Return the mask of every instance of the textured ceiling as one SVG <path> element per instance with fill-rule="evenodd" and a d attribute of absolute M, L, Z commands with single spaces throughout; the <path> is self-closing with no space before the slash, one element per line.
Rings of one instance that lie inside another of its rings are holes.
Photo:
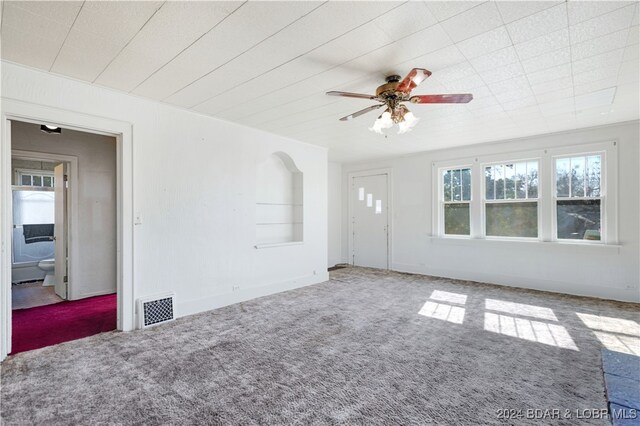
<path fill-rule="evenodd" d="M 355 161 L 637 119 L 639 115 L 639 66 L 638 3 L 573 1 L 515 2 L 234 2 L 20 2 L 2 2 L 2 55 L 3 59 L 156 100 L 314 144 L 329 147 L 331 160 Z M 413 67 L 427 68 L 434 73 L 413 92 L 417 94 L 472 92 L 475 99 L 467 105 L 410 105 L 410 109 L 421 119 L 413 132 L 398 136 L 393 128 L 387 138 L 368 131 L 377 114 L 371 113 L 349 122 L 338 122 L 338 118 L 371 105 L 371 101 L 330 97 L 323 94 L 331 89 L 372 94 L 389 73 L 404 75 Z"/>

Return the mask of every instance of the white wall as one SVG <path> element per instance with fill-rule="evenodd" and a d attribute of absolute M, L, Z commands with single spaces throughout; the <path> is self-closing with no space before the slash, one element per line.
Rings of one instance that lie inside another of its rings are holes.
<path fill-rule="evenodd" d="M 344 263 L 342 252 L 342 164 L 334 162 L 329 162 L 328 165 L 328 266 L 331 267 L 339 263 Z"/>
<path fill-rule="evenodd" d="M 408 157 L 395 158 L 363 164 L 343 165 L 342 197 L 343 201 L 342 229 L 347 230 L 348 173 L 356 171 L 384 168 L 392 168 L 392 270 L 463 279 L 558 292 L 629 301 L 640 301 L 640 261 L 639 236 L 640 232 L 639 185 L 640 156 L 639 149 L 639 122 L 616 125 L 453 149 L 429 152 Z M 589 246 L 557 243 L 537 243 L 429 238 L 436 233 L 432 228 L 432 163 L 442 161 L 509 152 L 514 152 L 607 141 L 618 140 L 619 169 L 608 176 L 619 179 L 618 235 L 620 247 Z M 342 254 L 348 251 L 348 234 L 342 232 Z"/>
<path fill-rule="evenodd" d="M 133 209 L 143 222 L 134 227 L 134 298 L 138 298 L 168 291 L 176 291 L 178 315 L 185 315 L 286 289 L 321 282 L 327 280 L 327 154 L 325 149 L 128 95 L 9 63 L 2 62 L 2 97 L 24 101 L 131 123 L 133 131 Z M 263 249 L 255 249 L 256 168 L 258 164 L 275 151 L 287 152 L 304 175 L 304 244 Z"/>
<path fill-rule="evenodd" d="M 114 293 L 116 289 L 116 247 L 117 243 L 116 212 L 116 140 L 112 137 L 87 133 L 64 129 L 61 135 L 48 134 L 40 131 L 40 125 L 16 121 L 12 122 L 12 149 L 55 154 L 72 155 L 78 157 L 78 216 L 75 220 L 77 235 L 71 237 L 78 239 L 78 259 L 73 260 L 77 274 L 71 283 L 69 299 L 79 299 L 97 295 Z"/>

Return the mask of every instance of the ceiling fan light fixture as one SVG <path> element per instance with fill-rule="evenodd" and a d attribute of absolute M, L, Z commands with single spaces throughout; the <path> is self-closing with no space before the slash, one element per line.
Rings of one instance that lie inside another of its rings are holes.
<path fill-rule="evenodd" d="M 402 121 L 398 123 L 399 130 L 397 134 L 403 134 L 411 131 L 419 121 L 420 119 L 411 112 L 407 111 L 404 115 Z"/>
<path fill-rule="evenodd" d="M 379 134 L 383 134 L 382 129 L 386 129 L 392 127 L 394 123 L 391 112 L 388 109 L 380 115 L 376 120 L 373 125 L 373 126 L 368 129 Z"/>

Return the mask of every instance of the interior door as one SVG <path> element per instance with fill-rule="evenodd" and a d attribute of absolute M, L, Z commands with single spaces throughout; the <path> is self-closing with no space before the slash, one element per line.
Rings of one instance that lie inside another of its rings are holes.
<path fill-rule="evenodd" d="M 66 172 L 65 163 L 57 165 L 54 169 L 55 218 L 54 227 L 54 234 L 55 242 L 54 246 L 55 256 L 55 293 L 63 299 L 67 299 L 67 211 L 67 192 L 65 176 Z"/>
<path fill-rule="evenodd" d="M 378 174 L 369 176 L 353 177 L 351 193 L 352 201 L 352 224 L 353 228 L 352 241 L 352 265 L 385 269 L 389 269 L 388 259 L 388 174 Z"/>

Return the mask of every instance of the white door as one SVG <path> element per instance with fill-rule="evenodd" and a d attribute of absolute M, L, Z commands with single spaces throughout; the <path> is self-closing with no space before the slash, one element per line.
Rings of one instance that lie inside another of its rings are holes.
<path fill-rule="evenodd" d="M 388 174 L 379 174 L 369 176 L 353 177 L 351 193 L 352 201 L 352 224 L 353 228 L 352 241 L 352 265 L 385 269 L 389 268 L 388 261 Z"/>
<path fill-rule="evenodd" d="M 67 217 L 66 212 L 67 204 L 66 195 L 65 164 L 59 164 L 54 169 L 55 217 L 54 233 L 55 241 L 55 293 L 63 299 L 67 299 L 67 285 L 66 281 L 67 273 Z"/>

